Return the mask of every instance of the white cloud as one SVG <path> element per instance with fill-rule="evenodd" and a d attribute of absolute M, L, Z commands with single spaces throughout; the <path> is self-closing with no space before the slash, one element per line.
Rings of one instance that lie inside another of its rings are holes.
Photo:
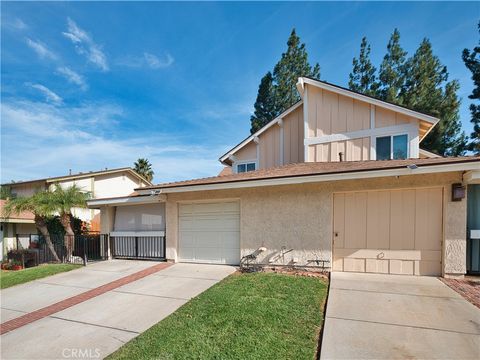
<path fill-rule="evenodd" d="M 153 69 L 165 68 L 168 67 L 173 64 L 174 60 L 174 58 L 168 53 L 166 53 L 164 58 L 160 59 L 156 56 L 152 54 L 145 52 L 144 55 L 145 60 L 148 66 Z"/>
<path fill-rule="evenodd" d="M 163 57 L 159 57 L 155 55 L 144 51 L 143 56 L 132 56 L 126 57 L 117 61 L 118 65 L 126 66 L 136 68 L 144 67 L 148 67 L 152 69 L 159 69 L 166 68 L 170 66 L 174 63 L 175 59 L 171 54 L 167 52 Z"/>
<path fill-rule="evenodd" d="M 54 92 L 45 86 L 40 84 L 38 84 L 26 83 L 26 85 L 38 90 L 44 95 L 47 101 L 58 105 L 62 103 L 63 99 L 58 95 Z"/>
<path fill-rule="evenodd" d="M 48 58 L 54 60 L 57 58 L 56 54 L 49 50 L 46 45 L 38 41 L 35 41 L 29 38 L 26 38 L 26 42 L 28 46 L 34 50 L 40 58 Z"/>
<path fill-rule="evenodd" d="M 155 181 L 160 182 L 216 175 L 221 168 L 216 157 L 224 151 L 225 147 L 193 146 L 170 134 L 156 133 L 145 135 L 141 134 L 137 135 L 118 133 L 118 122 L 124 118 L 123 109 L 114 104 L 98 103 L 90 103 L 71 108 L 64 107 L 58 108 L 50 104 L 28 101 L 6 101 L 2 105 L 1 112 L 2 122 L 1 181 L 19 180 L 66 174 L 69 168 L 75 171 L 86 171 L 125 166 L 130 166 L 140 157 L 145 157 L 150 160 L 156 173 Z"/>
<path fill-rule="evenodd" d="M 2 19 L 1 23 L 3 27 L 13 30 L 22 31 L 22 30 L 26 30 L 28 27 L 21 19 L 17 18 L 7 18 L 6 16 Z"/>
<path fill-rule="evenodd" d="M 68 67 L 64 66 L 63 67 L 59 67 L 57 68 L 57 72 L 63 76 L 71 83 L 78 85 L 82 90 L 87 90 L 88 86 L 84 78 L 79 74 Z"/>
<path fill-rule="evenodd" d="M 80 54 L 85 56 L 88 61 L 92 63 L 103 71 L 108 71 L 109 68 L 106 56 L 99 45 L 95 43 L 89 34 L 84 30 L 78 27 L 78 26 L 72 19 L 68 18 L 67 21 L 67 31 L 62 33 L 65 37 L 71 41 L 75 46 L 76 51 Z"/>

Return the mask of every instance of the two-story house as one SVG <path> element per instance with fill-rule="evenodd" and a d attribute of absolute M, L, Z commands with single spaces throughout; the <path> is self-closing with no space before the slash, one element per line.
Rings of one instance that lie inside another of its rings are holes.
<path fill-rule="evenodd" d="M 57 183 L 64 188 L 70 187 L 75 184 L 83 191 L 90 193 L 92 198 L 101 198 L 121 196 L 125 196 L 133 193 L 135 188 L 141 188 L 152 184 L 130 168 L 119 168 L 115 169 L 107 169 L 100 171 L 71 174 L 64 176 L 52 177 L 27 181 L 23 181 L 1 184 L 2 188 L 8 188 L 11 197 L 27 197 L 32 195 L 39 190 L 53 189 Z M 9 200 L 0 200 L 0 221 L 2 246 L 0 246 L 3 255 L 9 249 L 16 245 L 17 236 L 21 236 L 19 240 L 28 245 L 30 235 L 37 234 L 37 230 L 34 223 L 34 215 L 28 212 L 24 212 L 20 214 L 12 214 L 7 218 L 3 217 L 3 206 Z M 71 213 L 76 217 L 89 224 L 91 231 L 99 231 L 100 227 L 100 216 L 98 210 L 88 209 L 74 208 Z"/>
<path fill-rule="evenodd" d="M 255 262 L 270 265 L 326 266 L 335 271 L 350 271 L 397 274 L 462 276 L 468 270 L 480 270 L 472 261 L 472 248 L 466 246 L 480 238 L 480 225 L 473 213 L 480 202 L 480 157 L 443 158 L 421 149 L 421 142 L 439 120 L 431 116 L 354 92 L 322 81 L 300 78 L 297 85 L 301 100 L 265 126 L 219 158 L 226 167 L 218 176 L 156 185 L 138 189 L 136 196 L 90 200 L 89 207 L 101 209 L 102 231 L 123 242 L 150 238 L 155 242 L 162 242 L 166 250 L 152 253 L 150 257 L 161 257 L 175 261 L 238 264 L 244 256 L 254 254 Z M 111 256 L 122 256 L 115 247 Z M 468 212 L 466 191 L 468 186 Z"/>

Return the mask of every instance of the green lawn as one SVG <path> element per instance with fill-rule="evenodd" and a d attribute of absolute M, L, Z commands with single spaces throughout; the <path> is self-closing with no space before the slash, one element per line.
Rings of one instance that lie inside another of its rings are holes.
<path fill-rule="evenodd" d="M 122 347 L 107 359 L 115 359 L 314 359 L 318 341 L 318 337 L 323 321 L 323 308 L 327 292 L 327 281 L 316 278 L 265 273 L 235 274 L 222 281 L 187 303 L 174 313 Z"/>
<path fill-rule="evenodd" d="M 0 288 L 2 289 L 34 280 L 42 278 L 59 273 L 69 271 L 81 267 L 81 265 L 65 264 L 47 264 L 39 266 L 16 271 L 10 271 L 0 270 Z"/>

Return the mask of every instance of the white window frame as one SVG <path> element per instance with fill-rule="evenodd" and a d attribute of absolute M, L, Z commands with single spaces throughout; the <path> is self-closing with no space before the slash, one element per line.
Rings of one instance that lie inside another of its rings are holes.
<path fill-rule="evenodd" d="M 257 170 L 259 169 L 258 164 L 258 160 L 256 159 L 253 159 L 249 160 L 243 160 L 234 162 L 233 166 L 234 172 L 234 173 L 238 173 L 238 165 L 241 165 L 246 164 L 244 165 L 252 164 L 252 162 L 255 166 L 255 170 Z M 247 172 L 249 171 L 244 171 Z"/>
<path fill-rule="evenodd" d="M 377 154 L 376 149 L 376 142 L 378 138 L 390 137 L 391 141 L 390 142 L 390 156 L 389 160 L 393 160 L 393 139 L 395 136 L 399 136 L 406 135 L 407 137 L 407 159 L 411 157 L 410 150 L 410 137 L 409 133 L 401 132 L 398 133 L 388 134 L 377 136 L 374 139 L 375 155 L 375 160 L 377 160 L 376 155 Z"/>

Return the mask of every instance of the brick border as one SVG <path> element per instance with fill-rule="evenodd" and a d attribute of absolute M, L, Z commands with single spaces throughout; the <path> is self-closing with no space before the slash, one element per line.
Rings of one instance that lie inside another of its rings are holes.
<path fill-rule="evenodd" d="M 143 278 L 173 265 L 169 263 L 161 263 L 148 268 L 126 276 L 111 282 L 58 302 L 48 306 L 10 320 L 0 324 L 0 335 L 2 335 L 31 323 L 51 315 L 88 300 L 125 285 Z"/>
<path fill-rule="evenodd" d="M 460 294 L 462 297 L 480 309 L 480 283 L 471 280 L 465 279 L 456 279 L 440 278 L 441 281 L 453 290 Z"/>

